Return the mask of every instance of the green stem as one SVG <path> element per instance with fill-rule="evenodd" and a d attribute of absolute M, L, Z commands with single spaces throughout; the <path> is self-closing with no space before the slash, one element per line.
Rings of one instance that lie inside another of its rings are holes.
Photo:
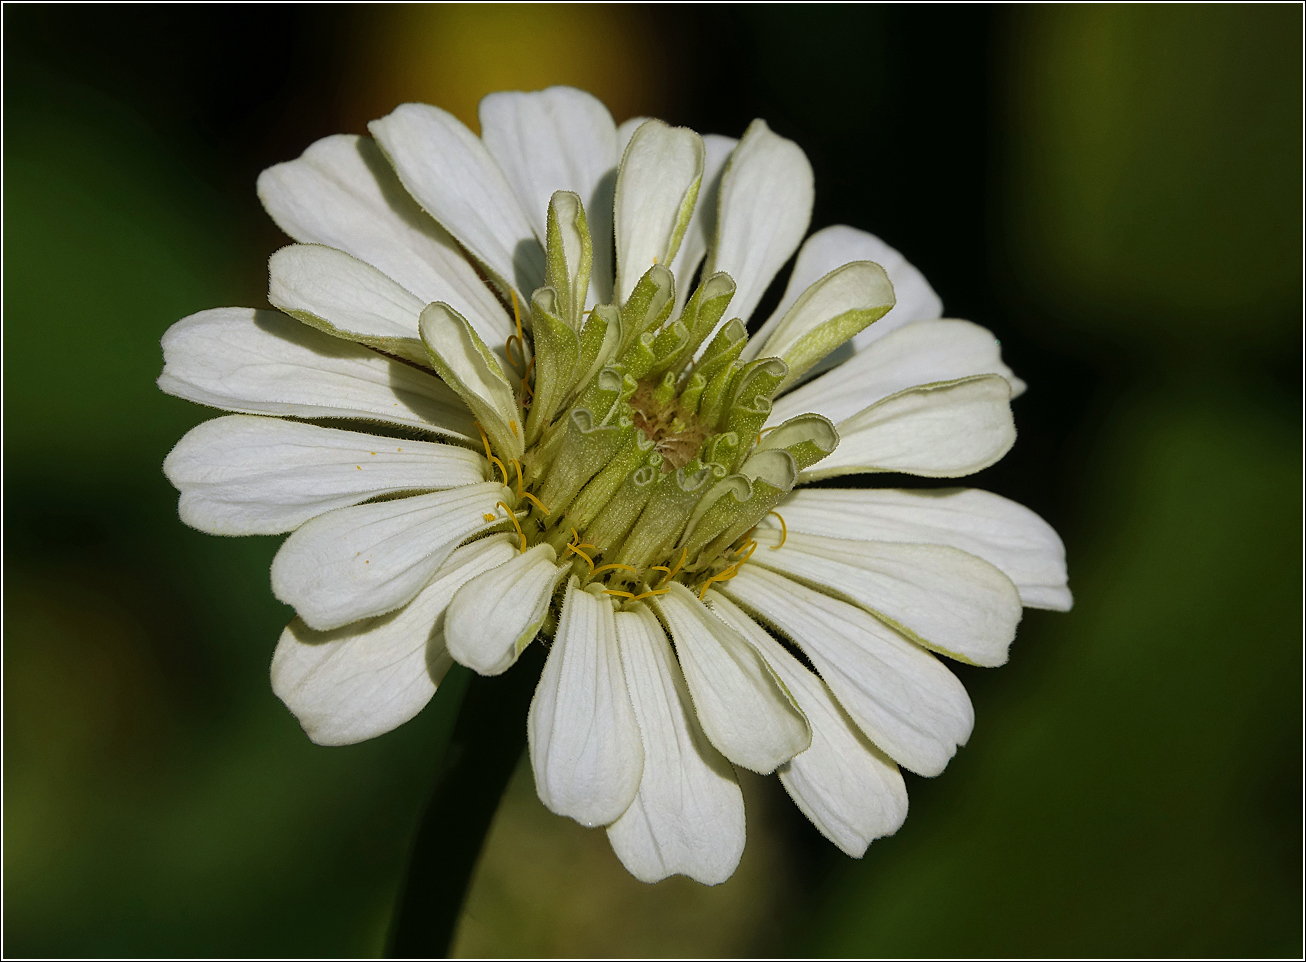
<path fill-rule="evenodd" d="M 546 655 L 541 644 L 532 644 L 517 664 L 502 676 L 491 678 L 475 675 L 471 678 L 432 793 L 413 841 L 409 865 L 391 926 L 387 955 L 394 958 L 448 957 L 457 922 L 490 824 L 526 743 L 526 714 Z"/>

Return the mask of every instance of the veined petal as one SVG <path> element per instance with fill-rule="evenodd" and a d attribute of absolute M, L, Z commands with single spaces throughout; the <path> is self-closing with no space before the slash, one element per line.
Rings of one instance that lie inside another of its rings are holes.
<path fill-rule="evenodd" d="M 483 675 L 498 675 L 511 667 L 534 638 L 546 617 L 553 589 L 571 565 L 557 566 L 555 549 L 546 544 L 539 544 L 473 579 L 458 591 L 449 607 L 445 622 L 445 639 L 453 659 Z"/>
<path fill-rule="evenodd" d="M 466 321 L 446 304 L 434 303 L 426 307 L 420 315 L 419 328 L 421 338 L 432 366 L 474 413 L 492 442 L 507 458 L 520 458 L 523 451 L 523 428 L 520 422 L 520 408 L 516 397 L 502 370 L 500 363 Z"/>
<path fill-rule="evenodd" d="M 587 826 L 606 825 L 616 820 L 629 806 L 639 787 L 643 765 L 642 741 L 621 664 L 612 606 L 609 599 L 580 589 L 574 576 L 568 586 L 558 629 L 530 708 L 528 719 L 528 743 L 537 792 L 544 805 L 557 814 L 568 816 Z"/>
<path fill-rule="evenodd" d="M 696 720 L 686 684 L 664 633 L 655 616 L 643 605 L 614 614 L 616 630 L 630 695 L 642 737 L 645 763 L 638 793 L 626 812 L 606 829 L 614 850 L 631 875 L 649 884 L 681 873 L 709 886 L 725 881 L 735 871 L 745 845 L 745 818 L 743 800 L 733 769 L 711 744 Z"/>
<path fill-rule="evenodd" d="M 816 369 L 821 370 L 837 364 L 874 341 L 911 322 L 941 317 L 942 302 L 921 273 L 907 261 L 902 254 L 872 234 L 844 225 L 833 225 L 811 235 L 800 250 L 781 302 L 758 334 L 758 339 L 768 334 L 809 286 L 839 266 L 859 259 L 881 264 L 893 285 L 896 303 L 892 310 L 854 337 L 850 345 L 826 358 Z"/>
<path fill-rule="evenodd" d="M 606 106 L 589 93 L 568 86 L 555 86 L 529 93 L 514 91 L 492 93 L 482 99 L 478 108 L 483 142 L 508 180 L 541 245 L 547 242 L 546 214 L 551 195 L 559 189 L 579 194 L 587 212 L 595 210 L 595 192 L 603 178 L 614 170 L 618 162 L 616 126 Z M 610 211 L 612 188 L 609 184 L 607 205 Z M 608 231 L 602 229 L 595 236 L 606 236 Z"/>
<path fill-rule="evenodd" d="M 378 270 L 342 251 L 318 245 L 296 244 L 277 251 L 269 261 L 269 302 L 275 307 L 324 332 L 383 350 L 429 367 L 429 361 L 418 336 L 418 319 L 425 303 Z"/>
<path fill-rule="evenodd" d="M 179 511 L 184 522 L 200 530 L 219 535 L 275 534 L 290 531 L 317 515 L 378 496 L 406 491 L 441 489 L 482 482 L 487 465 L 481 454 L 452 445 L 387 438 L 272 418 L 235 415 L 208 420 L 185 434 L 164 461 L 164 473 L 181 494 Z"/>
<path fill-rule="evenodd" d="M 655 263 L 666 265 L 673 262 L 692 215 L 704 172 L 705 147 L 698 134 L 686 128 L 673 128 L 655 119 L 640 126 L 632 136 L 622 158 L 616 186 L 614 217 L 618 303 L 624 304 L 638 281 Z"/>
<path fill-rule="evenodd" d="M 336 248 L 380 270 L 424 303 L 447 301 L 471 321 L 485 341 L 498 344 L 512 332 L 512 322 L 448 233 L 419 207 L 404 189 L 374 140 L 351 135 L 334 135 L 315 142 L 296 160 L 276 165 L 262 172 L 258 180 L 258 194 L 266 210 L 281 229 L 297 241 Z"/>
<path fill-rule="evenodd" d="M 489 271 L 506 294 L 513 286 L 526 298 L 544 282 L 544 256 L 527 219 L 500 167 L 480 140 L 450 113 L 426 104 L 407 103 L 368 125 L 408 192 Z"/>
<path fill-rule="evenodd" d="M 940 774 L 960 744 L 965 744 L 973 726 L 973 709 L 963 686 L 937 659 L 861 609 L 816 592 L 779 575 L 746 563 L 735 577 L 722 585 L 722 592 L 793 640 L 803 650 L 842 706 L 874 744 L 905 768 L 927 777 Z"/>
<path fill-rule="evenodd" d="M 462 541 L 505 521 L 495 504 L 510 497 L 505 487 L 491 481 L 418 496 L 337 509 L 310 521 L 290 535 L 273 560 L 271 571 L 273 592 L 278 599 L 293 606 L 306 624 L 318 630 L 330 630 L 357 620 L 386 613 L 410 601 Z"/>
<path fill-rule="evenodd" d="M 787 312 L 754 354 L 782 358 L 790 369 L 781 388 L 796 382 L 814 365 L 861 330 L 889 311 L 894 303 L 894 293 L 887 275 L 879 265 L 869 261 L 854 261 L 836 269 L 811 285 Z"/>
<path fill-rule="evenodd" d="M 672 315 L 677 316 L 692 292 L 690 282 L 715 235 L 720 184 L 725 165 L 731 153 L 739 143 L 737 139 L 715 134 L 702 135 L 705 151 L 703 179 L 692 217 L 670 269 L 676 281 L 676 304 Z M 703 338 L 704 347 L 709 343 L 714 330 Z"/>
<path fill-rule="evenodd" d="M 803 151 L 793 142 L 774 134 L 761 119 L 752 122 L 730 157 L 720 185 L 715 239 L 703 276 L 723 270 L 736 280 L 737 290 L 729 314 L 747 320 L 778 271 L 799 246 L 810 221 L 814 192 L 813 171 Z"/>
<path fill-rule="evenodd" d="M 712 743 L 733 763 L 765 775 L 809 746 L 812 735 L 805 718 L 762 657 L 740 634 L 715 617 L 689 589 L 672 581 L 669 593 L 657 597 L 658 610 L 671 632 L 699 720 Z"/>
<path fill-rule="evenodd" d="M 768 423 L 779 424 L 790 417 L 809 412 L 821 413 L 838 424 L 881 399 L 916 386 L 986 374 L 1002 375 L 1012 386 L 1012 398 L 1022 392 L 1025 384 L 1002 362 L 999 343 L 990 331 L 966 320 L 918 320 L 878 339 L 839 366 L 776 400 Z"/>
<path fill-rule="evenodd" d="M 380 421 L 467 440 L 477 437 L 471 413 L 455 393 L 432 374 L 383 356 L 363 346 L 323 334 L 279 312 L 224 307 L 200 312 L 174 323 L 162 338 L 165 367 L 156 384 L 166 393 L 227 411 L 309 418 L 353 418 Z"/>
<path fill-rule="evenodd" d="M 456 550 L 427 585 L 401 610 L 327 632 L 316 632 L 296 618 L 283 632 L 271 664 L 272 689 L 297 718 L 312 741 L 320 745 L 350 745 L 390 731 L 415 716 L 429 700 L 452 664 L 441 633 L 441 617 L 455 591 L 467 580 L 518 553 L 507 535 L 493 535 Z"/>
<path fill-rule="evenodd" d="M 761 548 L 755 551 L 750 561 L 865 607 L 919 644 L 950 657 L 988 667 L 1004 664 L 1022 612 L 1019 594 L 1010 579 L 990 563 L 949 546 L 857 541 L 792 532 L 782 543 L 778 529 L 759 526 L 755 535 Z"/>
<path fill-rule="evenodd" d="M 778 507 L 790 530 L 831 537 L 868 541 L 950 545 L 993 564 L 1014 582 L 1025 606 L 1067 611 L 1072 607 L 1063 543 L 1052 526 L 1027 507 L 982 490 L 955 488 L 928 490 L 872 489 L 826 489 L 795 490 Z M 774 526 L 776 522 L 767 518 L 761 527 Z"/>
<path fill-rule="evenodd" d="M 928 477 L 955 477 L 973 473 L 998 461 L 1013 446 L 1016 434 L 1009 402 L 1011 390 L 1008 382 L 998 375 L 985 375 L 912 388 L 884 399 L 838 424 L 840 443 L 833 453 L 801 475 L 801 482 L 851 473 L 892 471 Z"/>
<path fill-rule="evenodd" d="M 866 738 L 835 700 L 825 683 L 802 665 L 754 621 L 722 595 L 710 590 L 706 597 L 713 611 L 747 638 L 764 655 L 809 719 L 813 734 L 812 745 L 778 770 L 779 779 L 800 809 L 822 833 L 848 855 L 859 859 L 873 839 L 895 833 L 907 816 L 908 799 L 904 781 L 896 765 Z"/>

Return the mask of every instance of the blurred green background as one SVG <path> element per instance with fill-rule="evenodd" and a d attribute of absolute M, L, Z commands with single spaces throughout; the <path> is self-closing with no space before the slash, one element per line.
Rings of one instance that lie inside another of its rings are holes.
<path fill-rule="evenodd" d="M 210 306 L 265 304 L 265 258 L 284 242 L 253 196 L 256 173 L 333 131 L 355 131 L 406 99 L 442 104 L 474 124 L 475 102 L 489 90 L 573 83 L 595 91 L 620 119 L 641 113 L 735 136 L 756 115 L 806 148 L 818 177 L 814 228 L 841 221 L 879 233 L 925 271 L 951 314 L 989 325 L 1031 390 L 1015 405 L 1020 438 L 1012 454 L 972 482 L 1029 504 L 1063 533 L 1077 604 L 1071 615 L 1028 612 L 1008 667 L 958 670 L 976 705 L 975 736 L 939 779 L 907 778 L 912 810 L 904 829 L 852 862 L 823 841 L 771 780 L 748 779 L 749 846 L 736 876 L 713 890 L 677 878 L 649 888 L 626 876 L 601 834 L 545 813 L 520 770 L 494 824 L 456 940 L 463 955 L 1300 955 L 1302 948 L 1301 8 L 1297 5 L 1024 7 L 38 7 L 6 5 L 4 13 L 4 950 L 7 955 L 366 955 L 379 953 L 410 836 L 452 719 L 447 697 L 386 738 L 342 750 L 313 747 L 268 688 L 267 663 L 289 611 L 270 596 L 267 570 L 278 539 L 215 539 L 182 526 L 160 465 L 171 444 L 210 412 L 158 393 L 159 337 L 175 319 Z"/>

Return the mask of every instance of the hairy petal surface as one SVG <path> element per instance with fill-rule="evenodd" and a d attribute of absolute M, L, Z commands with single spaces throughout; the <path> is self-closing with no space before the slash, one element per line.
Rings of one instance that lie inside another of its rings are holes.
<path fill-rule="evenodd" d="M 645 763 L 638 793 L 626 812 L 606 829 L 614 850 L 631 875 L 649 884 L 680 873 L 711 886 L 727 880 L 738 865 L 745 843 L 744 803 L 733 769 L 711 744 L 696 720 L 686 683 L 663 630 L 652 612 L 643 606 L 615 613 L 615 626 L 631 697 L 642 738 Z"/>
<path fill-rule="evenodd" d="M 270 672 L 273 690 L 300 722 L 310 739 L 320 745 L 345 745 L 363 741 L 392 730 L 415 716 L 430 700 L 452 663 L 442 637 L 442 616 L 454 592 L 471 577 L 508 559 L 517 551 L 506 535 L 494 535 L 458 549 L 408 605 L 393 613 L 326 632 L 313 631 L 297 618 L 284 630 L 274 654 Z"/>

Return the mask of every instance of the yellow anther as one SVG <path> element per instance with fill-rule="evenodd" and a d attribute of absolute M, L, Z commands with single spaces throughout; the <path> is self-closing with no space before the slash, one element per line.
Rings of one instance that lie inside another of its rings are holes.
<path fill-rule="evenodd" d="M 512 509 L 505 503 L 501 501 L 496 503 L 496 507 L 502 507 L 508 513 L 508 517 L 512 522 L 517 531 L 520 541 L 520 549 L 521 553 L 525 553 L 526 549 L 526 539 L 521 527 Z"/>
<path fill-rule="evenodd" d="M 509 476 L 502 461 L 496 457 L 491 455 L 489 459 L 492 463 L 496 465 L 502 474 L 503 481 L 502 482 L 505 487 L 507 487 L 509 482 Z"/>
<path fill-rule="evenodd" d="M 764 435 L 772 431 L 777 429 L 780 425 L 775 425 L 777 426 L 766 427 L 762 429 L 759 433 L 759 438 Z"/>
<path fill-rule="evenodd" d="M 509 336 L 505 344 L 505 351 L 509 362 L 514 368 L 525 371 L 525 377 L 530 373 L 526 365 L 524 339 L 521 322 L 521 317 L 516 292 L 510 289 L 510 293 L 516 329 L 516 333 Z M 512 347 L 515 341 L 517 346 L 519 360 L 514 360 Z"/>
<path fill-rule="evenodd" d="M 665 578 L 660 582 L 658 587 L 668 584 L 674 576 L 680 569 L 683 565 L 687 557 L 687 545 L 682 551 L 681 558 L 673 568 L 669 570 Z"/>
<path fill-rule="evenodd" d="M 485 455 L 488 460 L 492 458 L 490 444 L 487 436 L 479 422 L 474 422 L 482 440 L 485 451 Z"/>
<path fill-rule="evenodd" d="M 583 542 L 579 540 L 580 536 L 576 528 L 572 525 L 571 529 L 573 536 L 573 545 L 578 548 L 589 547 L 597 550 L 598 546 L 591 543 Z"/>
<path fill-rule="evenodd" d="M 781 524 L 782 530 L 782 537 L 780 543 L 775 545 L 770 546 L 771 550 L 776 550 L 783 546 L 787 540 L 787 526 L 783 518 L 778 511 L 771 510 L 767 515 L 775 515 Z"/>
<path fill-rule="evenodd" d="M 543 505 L 536 496 L 533 495 L 528 492 L 523 492 L 520 496 L 534 503 L 545 516 L 548 516 L 550 513 L 549 509 Z"/>
<path fill-rule="evenodd" d="M 735 566 L 741 565 L 749 559 L 757 548 L 758 544 L 755 540 L 751 540 L 741 547 L 742 556 L 735 561 Z"/>
<path fill-rule="evenodd" d="M 632 600 L 637 601 L 648 597 L 662 595 L 667 593 L 671 590 L 668 586 L 667 588 L 653 589 L 642 593 L 634 597 Z"/>
<path fill-rule="evenodd" d="M 657 570 L 665 572 L 669 574 L 671 572 L 671 568 L 667 566 L 661 565 L 657 565 L 655 566 L 651 566 L 650 570 Z"/>
<path fill-rule="evenodd" d="M 737 575 L 739 562 L 708 578 L 703 584 L 700 594 L 700 601 L 704 598 L 706 591 L 713 583 L 726 581 L 731 579 Z"/>
<path fill-rule="evenodd" d="M 629 571 L 638 575 L 638 569 L 626 564 L 614 563 L 610 563 L 594 568 L 590 573 L 591 577 L 602 571 L 619 569 Z"/>
<path fill-rule="evenodd" d="M 483 513 L 483 519 L 487 522 L 492 522 L 496 516 L 491 513 Z"/>
<path fill-rule="evenodd" d="M 521 462 L 515 458 L 511 458 L 507 463 L 512 463 L 516 468 L 517 478 L 518 480 L 517 489 L 518 497 L 523 496 L 523 476 Z"/>
<path fill-rule="evenodd" d="M 628 599 L 635 600 L 635 595 L 631 592 L 612 589 L 605 589 L 603 593 L 605 594 L 624 597 Z"/>
<path fill-rule="evenodd" d="M 516 420 L 509 420 L 509 425 L 515 437 L 519 437 L 519 434 Z"/>

